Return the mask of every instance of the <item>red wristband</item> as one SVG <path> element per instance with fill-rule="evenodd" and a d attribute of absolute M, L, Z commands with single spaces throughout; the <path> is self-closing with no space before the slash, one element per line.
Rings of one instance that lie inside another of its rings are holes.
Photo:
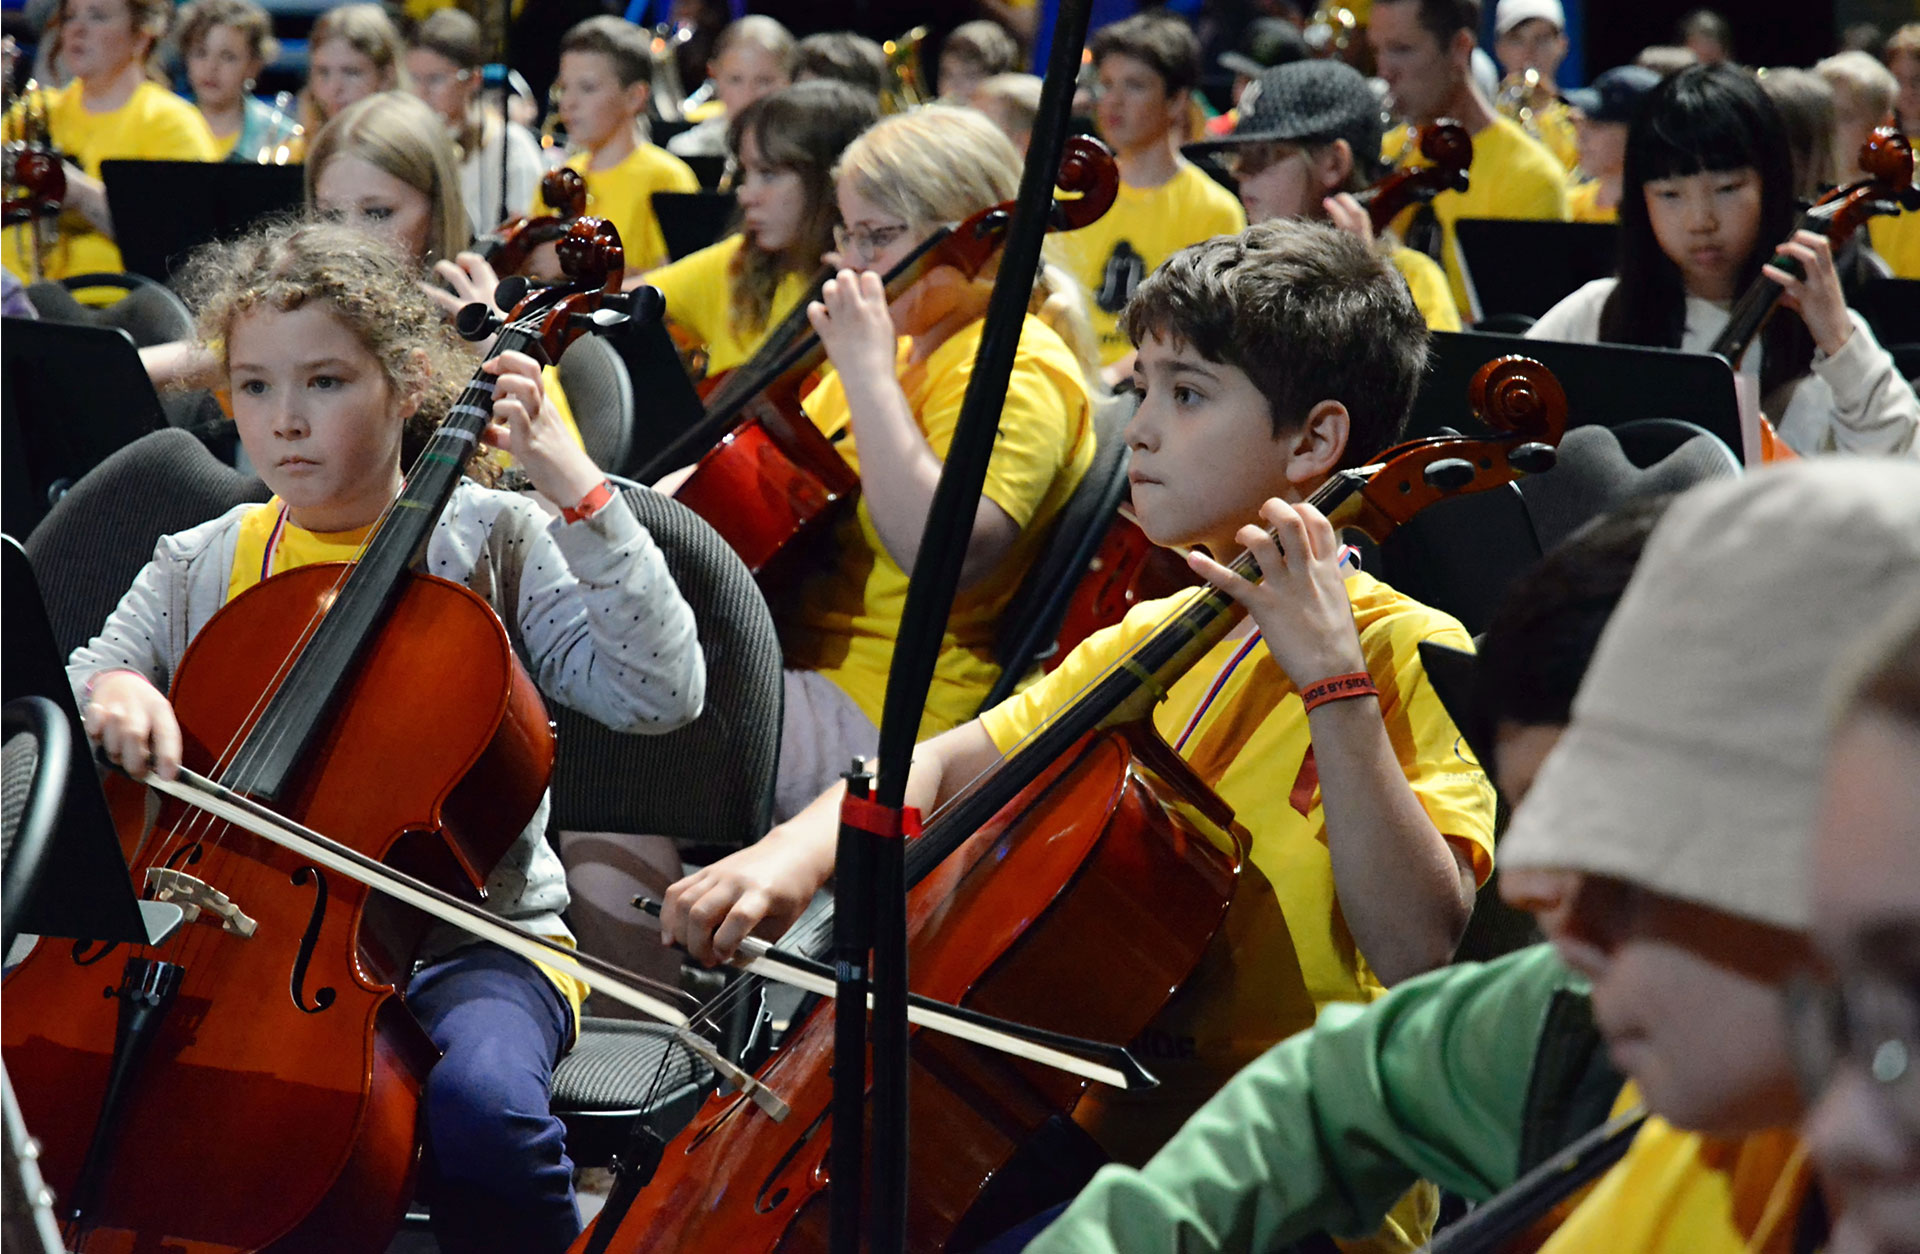
<path fill-rule="evenodd" d="M 1333 676 L 1302 689 L 1300 693 L 1305 710 L 1309 713 L 1320 706 L 1335 701 L 1370 696 L 1378 698 L 1379 692 L 1369 672 L 1362 671 Z"/>
<path fill-rule="evenodd" d="M 610 480 L 603 480 L 600 484 L 591 490 L 575 505 L 561 510 L 561 516 L 564 522 L 571 524 L 590 518 L 611 502 L 615 495 L 615 489 Z"/>

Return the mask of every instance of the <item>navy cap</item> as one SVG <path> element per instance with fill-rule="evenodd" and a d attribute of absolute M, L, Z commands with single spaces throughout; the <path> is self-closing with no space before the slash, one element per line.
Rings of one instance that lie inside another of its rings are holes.
<path fill-rule="evenodd" d="M 1310 59 L 1278 66 L 1261 72 L 1242 93 L 1235 130 L 1220 139 L 1183 146 L 1182 152 L 1191 157 L 1258 142 L 1325 143 L 1337 138 L 1348 141 L 1359 169 L 1372 170 L 1378 166 L 1382 140 L 1383 122 L 1380 103 L 1366 79 L 1349 65 L 1335 60 Z"/>
<path fill-rule="evenodd" d="M 1566 99 L 1590 121 L 1623 124 L 1631 122 L 1643 98 L 1662 81 L 1660 74 L 1652 69 L 1636 65 L 1626 65 L 1607 70 L 1596 78 L 1589 87 L 1565 92 Z"/>

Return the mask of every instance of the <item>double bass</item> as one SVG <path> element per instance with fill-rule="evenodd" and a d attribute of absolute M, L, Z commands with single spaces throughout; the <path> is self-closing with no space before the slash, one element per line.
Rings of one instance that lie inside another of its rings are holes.
<path fill-rule="evenodd" d="M 823 275 L 749 362 L 731 372 L 709 399 L 705 416 L 639 474 L 646 481 L 697 457 L 690 474 L 674 496 L 713 525 L 756 574 L 762 574 L 789 545 L 815 529 L 859 492 L 859 478 L 800 407 L 802 385 L 826 362 L 825 350 L 810 329 L 806 311 L 827 276 Z M 940 228 L 886 276 L 884 289 L 891 300 L 937 267 L 950 266 L 969 278 L 977 276 L 997 254 L 1011 222 L 1011 203 L 987 207 L 964 221 Z M 1077 136 L 1068 143 L 1055 186 L 1068 197 L 1052 201 L 1051 229 L 1073 231 L 1100 218 L 1118 195 L 1118 172 L 1110 152 L 1096 140 Z"/>
<path fill-rule="evenodd" d="M 1244 613 L 1230 597 L 1208 588 L 1181 600 L 1158 627 L 996 766 L 945 805 L 906 847 L 911 968 L 917 992 L 1054 1032 L 1121 1042 L 1139 1034 L 1195 969 L 1241 886 L 1257 875 L 1231 811 L 1151 729 L 1151 712 L 1163 690 L 1222 639 Z M 637 1254 L 660 1250 L 755 1252 L 825 1250 L 833 1120 L 829 1101 L 833 1060 L 831 1016 L 815 1009 L 756 1077 L 792 1108 L 778 1124 L 732 1096 L 714 1096 L 663 1152 L 653 1178 L 621 1215 L 604 1214 L 575 1247 L 576 1254 Z M 915 1250 L 964 1249 L 1024 1217 L 1020 1176 L 1052 1152 L 1044 1138 L 1086 1093 L 1086 1080 L 983 1054 L 967 1045 L 916 1033 L 912 1042 L 911 1127 L 934 1152 L 913 1154 L 907 1242 Z M 1525 358 L 1505 358 L 1483 367 L 1473 384 L 1476 408 L 1501 437 L 1438 437 L 1397 446 L 1371 465 L 1337 472 L 1312 498 L 1336 527 L 1353 527 L 1379 540 L 1424 507 L 1448 496 L 1489 489 L 1551 466 L 1566 404 L 1550 373 Z M 804 954 L 821 954 L 833 928 L 830 908 L 808 912 L 780 944 Z M 1250 553 L 1232 564 L 1243 577 L 1259 578 Z"/>
<path fill-rule="evenodd" d="M 422 1082 L 438 1054 L 399 998 L 426 917 L 373 895 L 371 885 L 397 883 L 445 917 L 479 916 L 473 928 L 513 929 L 476 908 L 490 870 L 532 817 L 548 784 L 555 746 L 545 707 L 489 603 L 464 585 L 424 573 L 415 566 L 491 416 L 491 378 L 478 373 L 430 441 L 356 562 L 306 565 L 266 579 L 218 610 L 189 646 L 170 682 L 184 743 L 182 781 L 152 781 L 162 803 L 149 825 L 137 791 L 120 834 L 136 884 L 147 897 L 179 903 L 188 920 L 169 937 L 147 946 L 43 941 L 5 981 L 4 1058 L 25 1118 L 42 1139 L 42 1170 L 62 1201 L 73 1248 L 320 1251 L 384 1249 L 412 1196 Z M 524 301 L 496 346 L 550 357 L 610 311 L 624 259 L 611 226 L 582 218 L 559 247 L 572 280 Z M 294 844 L 258 834 L 272 828 L 295 833 Z"/>
<path fill-rule="evenodd" d="M 1169 595 L 1196 582 L 1181 559 L 1151 543 L 1123 507 L 1087 566 L 1063 616 L 1049 667 L 1095 631 L 1120 621 L 1134 604 Z M 1465 190 L 1473 152 L 1471 135 L 1460 124 L 1444 119 L 1421 128 L 1417 149 L 1428 164 L 1395 169 L 1355 197 L 1367 210 L 1374 233 L 1379 234 L 1407 206 L 1426 202 L 1444 190 Z"/>

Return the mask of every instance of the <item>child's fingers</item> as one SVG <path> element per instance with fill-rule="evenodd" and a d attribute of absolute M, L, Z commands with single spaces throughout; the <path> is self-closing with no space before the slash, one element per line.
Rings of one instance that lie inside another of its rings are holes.
<path fill-rule="evenodd" d="M 817 334 L 825 334 L 831 323 L 831 316 L 825 304 L 820 301 L 814 301 L 809 304 L 807 312 L 809 322 Z"/>
<path fill-rule="evenodd" d="M 156 711 L 149 740 L 150 759 L 157 774 L 163 779 L 171 780 L 177 777 L 181 761 L 183 745 L 182 734 L 177 720 L 168 709 L 163 716 Z"/>
<path fill-rule="evenodd" d="M 101 730 L 100 745 L 110 760 L 136 779 L 143 778 L 150 767 L 149 721 L 145 711 L 136 707 L 124 707 L 107 718 Z"/>
<path fill-rule="evenodd" d="M 1337 535 L 1325 515 L 1310 503 L 1303 503 L 1294 508 L 1302 524 L 1310 553 L 1316 559 L 1324 560 L 1336 556 L 1340 547 Z"/>
<path fill-rule="evenodd" d="M 509 453 L 514 451 L 511 425 L 497 416 L 482 432 L 482 437 L 490 446 Z"/>
<path fill-rule="evenodd" d="M 1303 520 L 1294 506 L 1279 498 L 1271 498 L 1261 507 L 1261 518 L 1271 532 L 1280 553 L 1310 557 L 1314 554 Z M 1269 575 L 1277 573 L 1275 569 L 1267 569 Z"/>
<path fill-rule="evenodd" d="M 1188 552 L 1186 558 L 1189 568 L 1210 585 L 1239 600 L 1254 586 L 1202 551 L 1196 549 Z"/>

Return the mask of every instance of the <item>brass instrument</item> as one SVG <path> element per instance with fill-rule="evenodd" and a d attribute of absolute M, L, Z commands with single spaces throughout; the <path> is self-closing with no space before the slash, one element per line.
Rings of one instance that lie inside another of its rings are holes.
<path fill-rule="evenodd" d="M 888 40 L 882 46 L 887 61 L 889 84 L 882 94 L 880 104 L 883 115 L 903 112 L 927 102 L 932 97 L 928 90 L 922 58 L 923 47 L 929 34 L 929 28 L 923 25 L 913 28 L 895 40 Z"/>
<path fill-rule="evenodd" d="M 4 224 L 23 233 L 20 253 L 30 261 L 33 280 L 43 278 L 46 258 L 58 238 L 58 222 L 67 190 L 64 159 L 53 144 L 44 88 L 31 78 L 19 92 L 17 133 L 5 142 L 0 181 L 4 181 Z"/>
<path fill-rule="evenodd" d="M 266 165 L 285 165 L 291 163 L 304 137 L 304 127 L 296 120 L 294 96 L 290 92 L 282 91 L 275 95 L 264 134 L 251 159 L 256 163 Z"/>
<path fill-rule="evenodd" d="M 1528 67 L 1508 75 L 1502 81 L 1494 102 L 1497 111 L 1519 124 L 1528 134 L 1537 139 L 1542 138 L 1538 113 L 1557 98 L 1553 85 L 1545 79 L 1537 68 Z"/>
<path fill-rule="evenodd" d="M 1308 46 L 1317 58 L 1341 60 L 1370 76 L 1374 69 L 1371 49 L 1365 37 L 1365 26 L 1353 8 L 1339 0 L 1320 0 L 1303 30 L 1303 35 Z"/>
<path fill-rule="evenodd" d="M 678 67 L 677 49 L 692 38 L 694 28 L 689 24 L 670 25 L 663 23 L 653 28 L 650 45 L 652 54 L 651 94 L 652 108 L 662 123 L 677 123 L 685 119 L 686 109 L 696 102 L 686 97 Z"/>

